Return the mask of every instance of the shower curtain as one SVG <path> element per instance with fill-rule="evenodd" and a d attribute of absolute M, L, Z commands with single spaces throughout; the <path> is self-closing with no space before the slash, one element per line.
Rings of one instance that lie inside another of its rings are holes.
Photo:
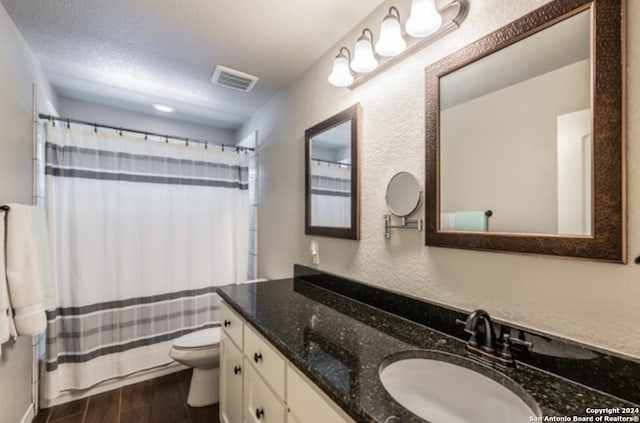
<path fill-rule="evenodd" d="M 244 281 L 247 277 L 249 212 L 247 156 L 242 153 L 223 151 L 219 148 L 160 142 L 104 129 L 75 125 L 69 128 L 46 124 L 46 201 L 57 280 L 58 307 L 47 312 L 46 353 L 42 374 L 42 396 L 45 401 L 54 398 L 62 392 L 86 389 L 100 382 L 171 363 L 168 353 L 173 339 L 191 331 L 218 325 L 218 299 L 214 287 Z"/>
<path fill-rule="evenodd" d="M 351 215 L 350 211 L 351 203 L 351 167 L 346 165 L 329 165 L 325 163 L 312 161 L 311 200 L 313 222 L 313 226 L 341 227 L 348 227 L 351 223 Z"/>

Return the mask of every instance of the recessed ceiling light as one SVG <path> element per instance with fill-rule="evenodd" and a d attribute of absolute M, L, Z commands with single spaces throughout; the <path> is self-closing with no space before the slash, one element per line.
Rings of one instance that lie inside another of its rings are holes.
<path fill-rule="evenodd" d="M 153 107 L 158 111 L 162 112 L 169 113 L 174 111 L 174 108 L 161 104 L 152 104 Z"/>

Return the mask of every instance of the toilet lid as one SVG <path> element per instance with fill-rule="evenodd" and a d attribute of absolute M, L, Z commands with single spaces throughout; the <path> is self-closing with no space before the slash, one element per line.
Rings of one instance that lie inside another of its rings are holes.
<path fill-rule="evenodd" d="M 212 328 L 195 331 L 175 339 L 173 345 L 178 348 L 196 348 L 217 345 L 220 341 L 220 327 Z"/>

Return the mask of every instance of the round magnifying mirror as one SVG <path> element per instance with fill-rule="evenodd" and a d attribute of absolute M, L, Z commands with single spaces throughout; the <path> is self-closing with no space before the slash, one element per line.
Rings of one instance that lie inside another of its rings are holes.
<path fill-rule="evenodd" d="M 419 183 L 415 176 L 407 172 L 403 171 L 394 175 L 389 182 L 387 186 L 386 197 L 387 206 L 391 213 L 399 217 L 406 217 L 412 214 L 419 207 L 421 198 L 421 191 Z"/>

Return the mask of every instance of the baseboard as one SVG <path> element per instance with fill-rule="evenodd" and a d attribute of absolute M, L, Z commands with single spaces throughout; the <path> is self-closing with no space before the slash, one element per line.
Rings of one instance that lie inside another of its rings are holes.
<path fill-rule="evenodd" d="M 27 410 L 26 411 L 20 422 L 21 423 L 31 423 L 35 416 L 35 411 L 34 413 L 35 408 L 33 403 L 30 403 Z"/>
<path fill-rule="evenodd" d="M 89 389 L 81 391 L 63 392 L 57 397 L 51 400 L 46 400 L 42 397 L 40 407 L 43 409 L 66 403 L 116 389 L 126 386 L 180 371 L 188 369 L 187 367 L 175 362 L 168 364 L 168 365 L 135 373 L 127 376 L 106 381 Z"/>

